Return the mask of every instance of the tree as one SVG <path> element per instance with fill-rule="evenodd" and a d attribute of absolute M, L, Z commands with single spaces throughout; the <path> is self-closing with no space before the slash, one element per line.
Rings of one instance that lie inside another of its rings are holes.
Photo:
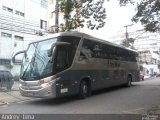
<path fill-rule="evenodd" d="M 134 4 L 136 3 L 137 5 L 137 11 L 135 15 L 133 16 L 132 21 L 136 22 L 140 21 L 141 23 L 144 27 L 146 31 L 155 32 L 160 32 L 160 0 L 141 0 L 137 2 L 136 1 L 138 0 L 119 0 L 120 5 L 123 6 L 124 6 L 129 3 Z"/>
<path fill-rule="evenodd" d="M 95 29 L 99 30 L 97 29 L 104 27 L 105 23 L 104 20 L 106 17 L 106 11 L 104 7 L 103 6 L 104 0 L 60 0 L 59 5 L 60 3 L 60 10 L 63 14 L 64 12 L 64 17 L 65 23 L 60 24 L 61 31 L 69 31 L 75 29 L 79 27 L 84 27 L 84 24 L 86 24 L 88 28 L 92 30 Z"/>
<path fill-rule="evenodd" d="M 124 39 L 121 44 L 122 46 L 129 47 L 132 49 L 136 49 L 134 47 L 134 43 L 135 39 L 131 38 L 127 39 Z"/>
<path fill-rule="evenodd" d="M 125 39 L 124 39 L 121 44 L 122 46 L 129 47 L 130 45 L 129 41 Z"/>

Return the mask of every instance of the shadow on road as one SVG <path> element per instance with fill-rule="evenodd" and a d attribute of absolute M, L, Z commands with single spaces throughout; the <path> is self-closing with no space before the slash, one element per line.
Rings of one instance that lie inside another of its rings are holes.
<path fill-rule="evenodd" d="M 36 99 L 31 100 L 33 101 L 27 102 L 27 104 L 39 105 L 43 105 L 47 106 L 46 105 L 50 106 L 55 105 L 53 106 L 58 105 L 59 105 L 68 103 L 77 101 L 82 100 L 86 100 L 89 98 L 83 99 L 79 99 L 79 97 L 77 96 L 67 96 L 69 97 L 55 98 L 44 98 L 40 99 L 42 98 L 38 99 L 40 98 Z M 133 86 L 129 88 L 127 87 L 119 86 L 107 88 L 100 90 L 94 91 L 92 92 L 92 96 L 88 97 L 90 98 L 95 97 L 99 95 L 102 95 L 107 93 L 116 91 L 121 90 L 127 89 L 125 90 L 138 86 L 136 85 L 131 85 Z"/>
<path fill-rule="evenodd" d="M 85 99 L 79 99 L 79 97 L 77 96 L 67 96 L 69 97 L 55 98 L 45 98 L 39 99 L 29 102 L 29 104 L 40 105 L 58 105 L 67 103 L 80 100 L 87 100 L 87 98 Z M 100 95 L 105 94 L 109 92 L 112 92 L 125 89 L 129 89 L 129 88 L 121 86 L 117 86 L 115 87 L 105 88 L 105 89 L 94 91 L 92 92 L 92 96 L 89 97 L 94 97 Z M 131 89 L 133 87 L 135 87 L 138 85 L 132 85 Z"/>
<path fill-rule="evenodd" d="M 117 91 L 126 89 L 126 90 L 134 87 L 135 87 L 139 86 L 134 84 L 130 87 L 124 87 L 123 85 L 119 86 L 111 87 L 99 90 L 95 91 L 94 90 L 92 95 L 93 97 L 99 95 L 108 93 Z M 134 89 L 135 89 L 136 88 L 134 88 Z"/>
<path fill-rule="evenodd" d="M 46 107 L 46 105 L 50 106 L 55 105 L 53 106 L 63 104 L 71 102 L 78 100 L 77 96 L 68 96 L 70 97 L 56 98 L 44 98 L 40 99 L 42 98 L 35 100 L 33 100 L 26 104 L 40 105 L 45 105 Z"/>

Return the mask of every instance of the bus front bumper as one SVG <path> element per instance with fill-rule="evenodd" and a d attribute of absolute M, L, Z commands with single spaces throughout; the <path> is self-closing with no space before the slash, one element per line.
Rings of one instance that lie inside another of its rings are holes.
<path fill-rule="evenodd" d="M 54 82 L 50 84 L 45 84 L 37 86 L 27 86 L 20 84 L 19 88 L 20 90 L 21 95 L 26 97 L 30 97 L 45 98 L 56 98 L 56 83 Z"/>

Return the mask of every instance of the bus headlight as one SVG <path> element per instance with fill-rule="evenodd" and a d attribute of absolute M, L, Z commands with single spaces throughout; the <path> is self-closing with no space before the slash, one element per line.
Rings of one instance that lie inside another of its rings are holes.
<path fill-rule="evenodd" d="M 52 79 L 48 78 L 50 79 L 44 78 L 46 79 L 39 80 L 38 84 L 42 86 L 43 87 L 44 86 L 48 86 L 46 85 L 51 84 L 56 81 L 60 79 L 61 78 L 57 78 L 53 79 L 52 77 Z"/>
<path fill-rule="evenodd" d="M 49 85 L 48 83 L 43 83 L 45 84 L 41 84 L 41 87 L 45 87 Z"/>
<path fill-rule="evenodd" d="M 19 87 L 23 86 L 21 85 L 23 84 L 19 84 Z"/>
<path fill-rule="evenodd" d="M 42 85 L 41 83 L 41 87 L 47 87 L 49 85 L 53 84 L 56 80 L 56 79 L 48 82 L 44 82 Z"/>

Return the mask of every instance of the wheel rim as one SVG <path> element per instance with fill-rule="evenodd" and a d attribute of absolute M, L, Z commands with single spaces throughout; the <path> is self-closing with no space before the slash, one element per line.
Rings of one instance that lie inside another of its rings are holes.
<path fill-rule="evenodd" d="M 87 85 L 85 83 L 82 89 L 84 94 L 86 95 L 87 93 Z"/>

